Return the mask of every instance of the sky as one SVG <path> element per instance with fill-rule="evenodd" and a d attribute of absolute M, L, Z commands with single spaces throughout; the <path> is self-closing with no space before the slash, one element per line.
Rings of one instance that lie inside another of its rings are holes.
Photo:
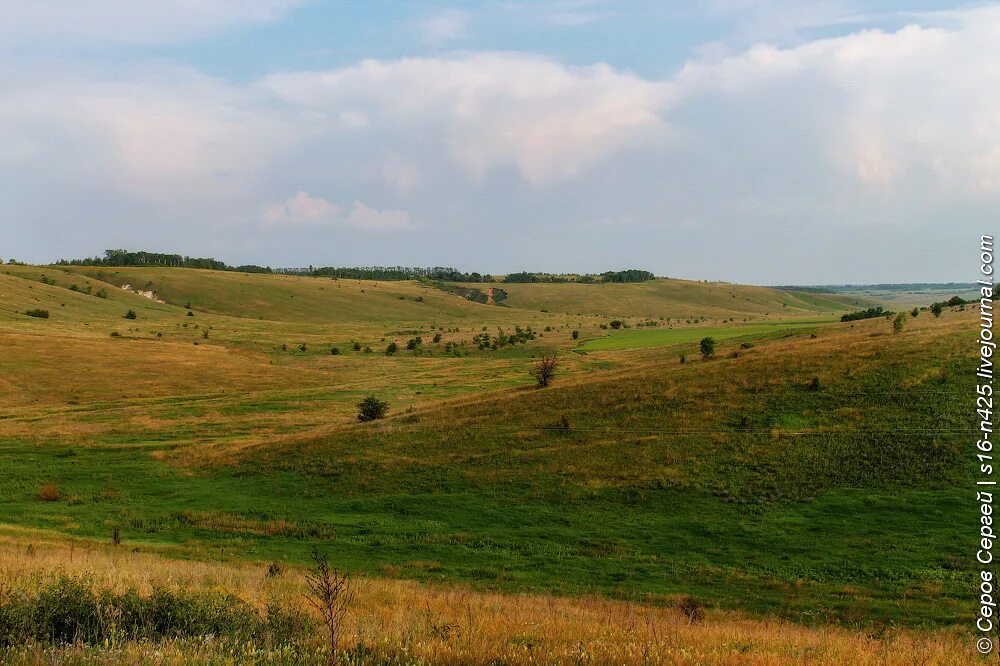
<path fill-rule="evenodd" d="M 495 274 L 518 271 L 589 272 L 638 267 L 667 276 L 765 285 L 976 280 L 979 235 L 995 233 L 1000 215 L 1000 4 L 904 1 L 665 0 L 506 0 L 471 2 L 348 0 L 0 0 L 0 256 L 34 262 L 97 255 L 107 248 L 143 249 L 281 267 L 379 265 L 444 266 Z"/>

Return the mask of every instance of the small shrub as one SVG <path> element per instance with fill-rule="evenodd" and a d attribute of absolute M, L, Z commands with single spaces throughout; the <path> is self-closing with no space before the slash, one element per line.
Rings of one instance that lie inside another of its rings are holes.
<path fill-rule="evenodd" d="M 531 370 L 531 374 L 535 377 L 538 387 L 543 388 L 548 387 L 556 373 L 558 365 L 558 361 L 555 355 L 544 355 L 536 366 Z"/>
<path fill-rule="evenodd" d="M 610 322 L 610 324 L 611 328 L 617 330 L 623 327 L 623 322 L 619 320 L 614 320 Z"/>
<path fill-rule="evenodd" d="M 362 346 L 360 342 L 356 341 L 352 342 L 352 347 L 353 351 L 360 351 L 362 350 Z"/>
<path fill-rule="evenodd" d="M 900 312 L 901 313 L 897 314 L 893 321 L 893 334 L 899 334 L 903 329 L 906 321 L 906 317 L 904 313 Z"/>
<path fill-rule="evenodd" d="M 314 546 L 312 556 L 314 567 L 305 575 L 308 591 L 307 600 L 320 614 L 327 631 L 330 664 L 338 664 L 337 651 L 341 629 L 347 610 L 354 602 L 354 589 L 346 574 L 330 568 L 326 555 L 321 553 Z"/>
<path fill-rule="evenodd" d="M 939 303 L 935 303 L 930 307 L 932 314 L 936 317 L 940 317 L 943 311 L 943 306 Z"/>
<path fill-rule="evenodd" d="M 186 316 L 191 317 L 195 316 L 193 312 L 189 310 Z"/>
<path fill-rule="evenodd" d="M 365 422 L 381 419 L 385 417 L 389 408 L 389 404 L 373 395 L 369 395 L 357 405 L 358 409 L 358 421 Z"/>
<path fill-rule="evenodd" d="M 28 316 L 38 318 L 48 319 L 50 315 L 48 310 L 40 309 L 31 309 L 33 310 L 28 310 L 24 313 Z"/>
<path fill-rule="evenodd" d="M 390 342 L 387 346 L 384 353 L 388 356 L 391 356 L 397 353 L 398 349 L 398 345 L 394 342 Z"/>
<path fill-rule="evenodd" d="M 580 334 L 579 330 L 573 330 L 571 334 L 571 338 L 574 340 L 578 339 Z"/>
<path fill-rule="evenodd" d="M 99 298 L 106 299 L 107 299 L 108 295 L 108 291 L 104 288 L 100 288 L 94 295 Z"/>
<path fill-rule="evenodd" d="M 303 352 L 307 351 L 307 346 L 305 343 L 301 343 L 298 347 L 299 351 Z"/>
<path fill-rule="evenodd" d="M 433 343 L 439 343 L 441 342 L 443 337 L 441 333 L 436 333 L 433 338 Z"/>
<path fill-rule="evenodd" d="M 336 355 L 340 355 L 341 353 L 340 349 L 337 347 L 332 347 L 330 351 L 330 354 L 336 356 Z"/>
<path fill-rule="evenodd" d="M 914 307 L 910 314 L 912 318 L 915 318 L 919 316 L 920 311 L 918 307 Z"/>
<path fill-rule="evenodd" d="M 821 386 L 819 377 L 813 377 L 808 384 L 808 389 L 811 391 L 819 391 Z"/>
<path fill-rule="evenodd" d="M 110 337 L 115 338 L 121 337 L 121 334 L 117 331 L 113 331 L 110 333 Z"/>
<path fill-rule="evenodd" d="M 281 565 L 276 562 L 271 562 L 268 566 L 266 573 L 266 578 L 276 578 L 281 576 L 283 572 Z"/>
<path fill-rule="evenodd" d="M 37 494 L 38 500 L 49 502 L 59 501 L 62 497 L 60 489 L 55 483 L 48 483 L 41 486 Z"/>
<path fill-rule="evenodd" d="M 692 596 L 686 596 L 679 601 L 678 606 L 679 610 L 683 613 L 689 624 L 701 624 L 705 618 L 704 603 Z"/>
<path fill-rule="evenodd" d="M 715 352 L 715 342 L 713 337 L 704 337 L 699 344 L 700 351 L 704 359 L 711 358 Z"/>
<path fill-rule="evenodd" d="M 112 537 L 112 541 L 113 545 L 118 546 L 120 545 L 122 540 L 121 537 L 121 532 L 120 527 L 113 527 Z"/>

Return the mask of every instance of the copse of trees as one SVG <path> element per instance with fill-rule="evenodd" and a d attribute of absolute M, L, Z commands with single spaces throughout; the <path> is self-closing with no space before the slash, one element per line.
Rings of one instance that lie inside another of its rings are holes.
<path fill-rule="evenodd" d="M 880 306 L 876 306 L 868 309 L 847 313 L 841 316 L 841 321 L 844 322 L 875 318 L 895 314 L 885 310 Z"/>
<path fill-rule="evenodd" d="M 334 277 L 338 278 L 393 281 L 424 279 L 435 281 L 484 283 L 493 282 L 492 275 L 476 272 L 466 273 L 450 267 L 437 267 L 423 268 L 398 266 L 394 267 L 373 267 L 331 267 L 309 268 L 305 272 L 314 276 Z M 288 269 L 283 269 L 282 272 L 295 272 Z"/>
<path fill-rule="evenodd" d="M 655 279 L 655 275 L 648 271 L 633 269 L 618 271 L 609 271 L 599 274 L 555 274 L 523 271 L 507 274 L 502 281 L 508 283 L 569 283 L 573 282 L 582 283 L 606 282 L 613 283 L 642 282 Z"/>
<path fill-rule="evenodd" d="M 655 279 L 655 275 L 649 271 L 633 269 L 603 272 L 600 276 L 604 282 L 619 283 L 643 282 Z"/>
<path fill-rule="evenodd" d="M 179 254 L 119 249 L 107 249 L 102 257 L 90 257 L 79 259 L 60 259 L 55 263 L 62 265 L 121 267 L 163 266 L 251 273 L 284 274 L 350 279 L 394 281 L 413 280 L 424 280 L 442 282 L 491 283 L 496 281 L 490 273 L 466 272 L 450 267 L 412 267 L 398 266 L 336 267 L 274 268 L 252 264 L 232 266 L 218 259 L 191 257 Z M 640 282 L 655 279 L 655 275 L 648 271 L 632 269 L 617 271 L 608 271 L 598 274 L 556 274 L 526 271 L 511 273 L 504 277 L 503 282 L 512 283 L 532 283 L 536 282 L 557 283 L 577 282 L 582 283 L 606 282 L 612 283 Z"/>
<path fill-rule="evenodd" d="M 133 251 L 121 249 L 110 249 L 105 251 L 104 257 L 97 257 L 68 260 L 58 260 L 57 265 L 80 265 L 118 267 L 137 266 L 163 266 L 220 270 L 236 270 L 223 262 L 212 258 L 196 258 L 181 255 L 143 251 Z"/>

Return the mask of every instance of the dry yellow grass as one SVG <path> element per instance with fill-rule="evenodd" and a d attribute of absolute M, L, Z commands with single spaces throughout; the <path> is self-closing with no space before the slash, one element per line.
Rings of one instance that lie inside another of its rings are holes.
<path fill-rule="evenodd" d="M 890 630 L 879 636 L 838 627 L 805 627 L 778 620 L 751 619 L 732 613 L 709 610 L 703 623 L 691 624 L 679 610 L 594 597 L 572 598 L 537 595 L 485 593 L 458 586 L 433 586 L 395 580 L 367 579 L 356 581 L 358 596 L 347 622 L 344 641 L 362 642 L 400 664 L 659 664 L 778 665 L 789 664 L 954 665 L 983 663 L 975 652 L 972 637 L 955 631 Z M 41 533 L 7 528 L 0 538 L 0 586 L 25 588 L 56 572 L 90 575 L 100 587 L 150 589 L 152 584 L 232 592 L 260 606 L 273 599 L 304 607 L 302 571 L 292 569 L 278 577 L 266 577 L 266 566 L 185 561 L 88 542 L 67 543 Z M 202 663 L 213 658 L 211 644 L 171 643 L 158 645 L 132 644 L 108 654 L 116 663 L 143 664 Z M 6 663 L 30 664 L 80 660 L 95 654 L 81 647 L 50 649 L 28 647 L 6 654 Z"/>

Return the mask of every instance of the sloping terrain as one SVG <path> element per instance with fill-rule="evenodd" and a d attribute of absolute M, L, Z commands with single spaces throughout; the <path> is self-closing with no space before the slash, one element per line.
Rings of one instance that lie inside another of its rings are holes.
<path fill-rule="evenodd" d="M 107 540 L 116 528 L 131 545 L 191 557 L 234 556 L 301 563 L 317 543 L 351 571 L 513 590 L 596 592 L 662 602 L 689 593 L 718 606 L 783 615 L 797 620 L 948 625 L 968 610 L 961 534 L 969 504 L 962 500 L 964 424 L 940 415 L 958 413 L 968 393 L 972 308 L 910 318 L 899 336 L 884 318 L 850 323 L 823 323 L 808 299 L 794 305 L 805 328 L 777 326 L 767 333 L 729 321 L 735 337 L 720 340 L 714 360 L 697 359 L 696 326 L 674 322 L 613 333 L 614 345 L 580 354 L 562 353 L 555 385 L 543 391 L 531 388 L 532 357 L 551 350 L 568 351 L 607 332 L 599 327 L 622 310 L 638 316 L 653 302 L 713 317 L 760 289 L 710 285 L 714 300 L 700 306 L 693 294 L 661 299 L 674 285 L 509 285 L 511 308 L 476 303 L 414 283 L 385 283 L 378 298 L 345 281 L 160 268 L 89 277 L 43 267 L 8 267 L 0 277 L 0 456 L 13 481 L 0 494 L 0 521 L 77 538 Z M 604 292 L 609 314 L 541 313 L 514 301 L 532 294 L 550 303 L 555 289 L 564 310 Z M 389 400 L 389 419 L 359 425 L 354 404 L 370 393 Z M 538 335 L 521 343 L 481 348 L 471 338 L 531 326 Z M 685 332 L 646 348 L 627 335 Z M 119 282 L 163 297 L 163 304 L 116 287 Z M 49 308 L 49 319 L 26 317 L 25 308 Z M 40 500 L 41 487 L 56 487 L 54 499 Z M 769 313 L 769 289 L 757 306 Z M 394 340 L 399 353 L 381 353 Z"/>
<path fill-rule="evenodd" d="M 510 307 L 572 314 L 624 317 L 683 319 L 702 316 L 712 320 L 752 317 L 780 318 L 806 314 L 830 314 L 868 306 L 869 300 L 855 295 L 835 295 L 715 282 L 703 282 L 673 279 L 659 279 L 638 283 L 554 283 L 499 284 L 508 293 L 504 304 Z"/>

